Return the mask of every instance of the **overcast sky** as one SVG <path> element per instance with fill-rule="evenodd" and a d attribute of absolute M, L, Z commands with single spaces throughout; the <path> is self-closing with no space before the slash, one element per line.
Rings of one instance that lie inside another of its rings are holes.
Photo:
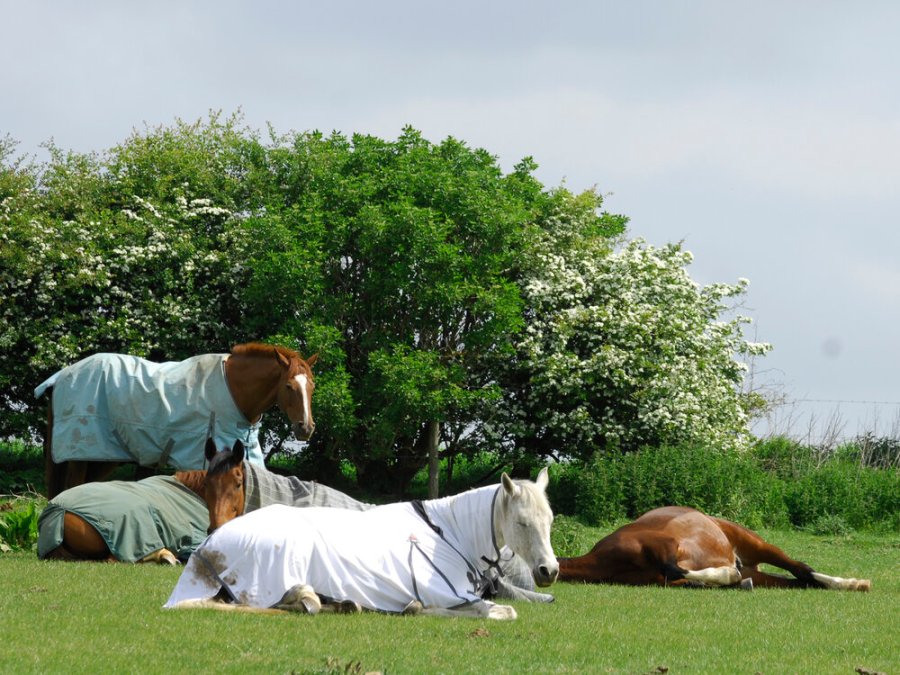
<path fill-rule="evenodd" d="M 575 192 L 596 185 L 606 197 L 606 209 L 630 216 L 629 234 L 656 245 L 683 240 L 696 257 L 690 271 L 700 283 L 751 279 L 743 312 L 756 319 L 751 340 L 772 342 L 776 349 L 759 364 L 758 382 L 775 383 L 795 404 L 778 424 L 802 436 L 812 410 L 820 421 L 838 413 L 848 436 L 864 430 L 897 431 L 900 389 L 900 2 L 564 2 L 392 2 L 225 2 L 57 2 L 0 0 L 0 133 L 21 142 L 18 150 L 46 158 L 39 145 L 52 138 L 64 150 L 103 150 L 125 139 L 135 129 L 204 117 L 209 110 L 243 111 L 247 125 L 259 129 L 364 132 L 392 139 L 409 123 L 435 143 L 450 135 L 496 154 L 505 170 L 529 154 L 539 163 L 538 177 L 548 187 L 564 183 Z"/>

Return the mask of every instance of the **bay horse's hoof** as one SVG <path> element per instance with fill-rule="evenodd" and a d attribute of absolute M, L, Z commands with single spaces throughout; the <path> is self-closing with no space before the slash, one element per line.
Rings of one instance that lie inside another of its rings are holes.
<path fill-rule="evenodd" d="M 739 586 L 741 590 L 752 591 L 754 587 L 752 578 L 747 577 L 740 582 Z"/>
<path fill-rule="evenodd" d="M 322 609 L 322 605 L 320 599 L 311 586 L 299 584 L 288 589 L 274 608 L 288 611 L 297 612 L 312 615 L 318 614 Z"/>

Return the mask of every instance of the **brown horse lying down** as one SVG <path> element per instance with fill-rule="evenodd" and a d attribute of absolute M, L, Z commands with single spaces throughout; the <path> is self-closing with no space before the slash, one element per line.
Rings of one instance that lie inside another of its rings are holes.
<path fill-rule="evenodd" d="M 572 558 L 560 558 L 559 580 L 575 582 L 714 587 L 739 586 L 748 590 L 754 586 L 785 588 L 817 588 L 868 591 L 871 586 L 870 580 L 838 578 L 815 572 L 809 565 L 791 558 L 777 547 L 764 541 L 758 534 L 733 522 L 708 516 L 692 508 L 676 506 L 669 506 L 650 511 L 602 539 L 587 554 Z M 763 563 L 783 569 L 794 575 L 789 577 L 762 572 L 757 567 Z"/>
<path fill-rule="evenodd" d="M 166 563 L 173 565 L 188 558 L 190 554 L 205 538 L 209 520 L 204 494 L 206 470 L 177 472 L 174 476 L 153 476 L 140 481 L 115 481 L 88 483 L 63 491 L 52 500 L 40 515 L 38 526 L 38 554 L 40 558 L 70 560 L 87 560 Z"/>

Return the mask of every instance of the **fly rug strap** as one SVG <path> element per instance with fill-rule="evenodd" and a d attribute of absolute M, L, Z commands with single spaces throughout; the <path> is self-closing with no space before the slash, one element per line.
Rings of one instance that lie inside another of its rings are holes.
<path fill-rule="evenodd" d="M 498 590 L 496 580 L 481 572 L 445 537 L 442 529 L 431 520 L 421 500 L 413 500 L 411 504 L 414 510 L 437 535 L 445 543 L 461 558 L 468 568 L 467 577 L 473 588 L 473 593 L 480 597 L 495 596 Z M 429 564 L 442 578 L 454 594 L 462 600 L 459 607 L 470 602 L 463 599 L 450 581 L 421 548 L 416 537 L 412 534 L 409 539 L 410 543 L 409 564 L 412 577 L 413 587 L 417 600 L 421 601 L 418 591 L 412 559 L 413 551 L 417 550 Z M 493 514 L 499 492 L 499 487 L 492 498 L 491 507 L 491 530 L 492 544 L 497 557 L 493 560 L 481 555 L 481 560 L 488 564 L 488 569 L 495 569 L 498 578 L 505 574 L 500 566 L 501 554 L 496 542 L 496 536 L 493 523 Z"/>
<path fill-rule="evenodd" d="M 205 556 L 202 552 L 198 550 L 191 554 L 201 561 L 207 569 L 211 576 L 220 584 L 221 588 L 220 590 L 225 592 L 229 598 L 231 603 L 237 603 L 237 598 L 234 593 L 221 577 L 213 565 Z"/>

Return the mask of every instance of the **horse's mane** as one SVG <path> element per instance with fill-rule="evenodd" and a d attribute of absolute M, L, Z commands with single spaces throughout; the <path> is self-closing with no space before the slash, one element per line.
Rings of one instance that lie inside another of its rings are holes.
<path fill-rule="evenodd" d="M 299 359 L 303 358 L 295 351 L 285 347 L 277 345 L 252 342 L 233 346 L 230 351 L 232 355 L 270 357 L 273 350 L 274 350 L 291 360 Z"/>
<path fill-rule="evenodd" d="M 177 471 L 173 477 L 186 487 L 202 497 L 207 474 L 207 470 L 188 470 L 184 471 Z"/>

